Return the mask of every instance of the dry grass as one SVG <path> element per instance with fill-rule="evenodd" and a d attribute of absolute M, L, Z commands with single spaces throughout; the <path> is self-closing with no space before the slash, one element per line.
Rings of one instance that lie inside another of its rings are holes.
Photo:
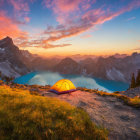
<path fill-rule="evenodd" d="M 88 139 L 104 140 L 108 139 L 107 137 L 108 133 L 105 128 L 98 127 L 92 123 L 87 113 L 81 109 L 74 107 L 67 103 L 54 98 L 45 97 L 45 98 L 41 96 L 31 95 L 29 90 L 24 90 L 16 88 L 11 88 L 5 85 L 0 87 L 0 139 L 3 140 L 19 139 L 22 140 L 47 140 L 45 139 L 60 140 L 62 139 L 67 140 L 83 140 Z"/>
<path fill-rule="evenodd" d="M 90 92 L 91 93 L 95 93 L 102 96 L 112 96 L 122 100 L 124 103 L 128 105 L 136 108 L 140 108 L 140 97 L 137 96 L 133 98 L 131 98 L 127 96 L 119 94 L 119 92 L 109 93 L 103 91 L 99 91 L 95 89 L 90 89 L 78 87 L 77 89 L 83 91 Z"/>

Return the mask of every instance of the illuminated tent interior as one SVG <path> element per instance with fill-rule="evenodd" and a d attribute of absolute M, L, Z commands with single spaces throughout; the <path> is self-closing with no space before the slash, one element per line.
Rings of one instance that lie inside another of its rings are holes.
<path fill-rule="evenodd" d="M 58 94 L 69 93 L 75 91 L 76 91 L 76 87 L 74 85 L 70 80 L 66 79 L 62 79 L 58 81 L 51 87 L 50 91 L 54 92 Z"/>

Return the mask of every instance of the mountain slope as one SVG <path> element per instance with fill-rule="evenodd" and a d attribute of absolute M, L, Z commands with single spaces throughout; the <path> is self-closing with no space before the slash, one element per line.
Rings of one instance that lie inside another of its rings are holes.
<path fill-rule="evenodd" d="M 140 69 L 140 54 L 138 53 L 134 53 L 130 56 L 128 56 L 121 58 L 117 58 L 113 56 L 112 56 L 105 58 L 101 57 L 96 61 L 95 61 L 88 59 L 88 63 L 85 63 L 85 61 L 81 62 L 81 65 L 86 69 L 87 75 L 91 75 L 96 77 L 111 80 L 127 82 L 130 81 L 131 75 L 133 72 L 136 73 L 137 73 L 137 70 Z"/>
<path fill-rule="evenodd" d="M 59 72 L 63 74 L 80 74 L 82 71 L 82 69 L 79 63 L 78 63 L 72 59 L 70 58 L 66 58 L 64 59 L 53 68 L 53 70 Z"/>
<path fill-rule="evenodd" d="M 59 63 L 59 59 L 55 59 L 51 58 L 52 59 L 45 58 L 37 57 L 34 59 L 33 60 L 30 64 L 30 68 L 33 70 L 39 70 L 43 71 L 48 70 L 52 70 L 54 66 L 55 66 Z"/>
<path fill-rule="evenodd" d="M 5 38 L 1 40 L 0 41 L 0 71 L 3 73 L 1 74 L 7 76 L 11 77 L 15 77 L 25 74 L 29 72 L 29 70 L 24 63 L 25 59 L 26 60 L 22 52 L 23 51 L 20 51 L 18 47 L 14 45 L 12 39 L 8 37 Z"/>

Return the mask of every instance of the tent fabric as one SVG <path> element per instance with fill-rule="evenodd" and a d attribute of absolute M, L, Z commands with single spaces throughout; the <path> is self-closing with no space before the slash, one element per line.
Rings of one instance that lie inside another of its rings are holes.
<path fill-rule="evenodd" d="M 58 94 L 68 93 L 72 92 L 76 90 L 76 88 L 72 82 L 69 80 L 67 79 L 63 79 L 58 81 L 51 87 L 50 91 L 54 92 Z"/>

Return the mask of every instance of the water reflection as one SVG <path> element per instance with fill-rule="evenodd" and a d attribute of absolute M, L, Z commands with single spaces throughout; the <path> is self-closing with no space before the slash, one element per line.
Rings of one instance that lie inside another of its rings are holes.
<path fill-rule="evenodd" d="M 34 85 L 32 84 L 45 85 L 51 85 L 55 84 L 58 80 L 63 79 L 68 79 L 72 81 L 76 87 L 84 87 L 92 89 L 97 89 L 107 91 L 109 92 L 118 91 L 126 90 L 128 88 L 128 84 L 127 83 L 111 81 L 109 80 L 103 80 L 103 79 L 87 77 L 79 75 L 63 75 L 55 72 L 51 72 L 47 71 L 48 72 L 33 72 L 28 74 L 15 79 L 14 82 L 21 84 L 27 84 Z"/>

